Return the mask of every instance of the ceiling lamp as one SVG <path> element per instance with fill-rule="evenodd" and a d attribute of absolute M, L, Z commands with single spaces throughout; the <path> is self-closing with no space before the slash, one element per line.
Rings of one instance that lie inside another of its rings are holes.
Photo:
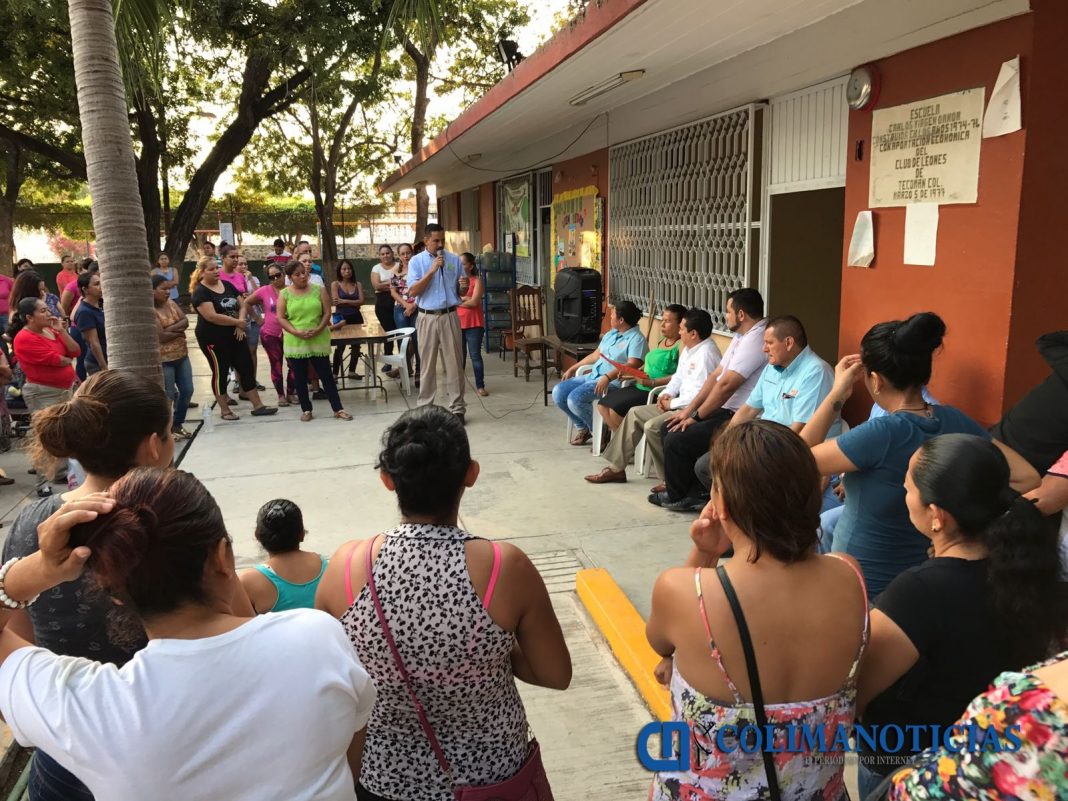
<path fill-rule="evenodd" d="M 587 88 L 569 100 L 571 106 L 582 106 L 591 100 L 625 84 L 641 78 L 645 73 L 645 69 L 638 69 L 619 73 L 600 83 Z"/>

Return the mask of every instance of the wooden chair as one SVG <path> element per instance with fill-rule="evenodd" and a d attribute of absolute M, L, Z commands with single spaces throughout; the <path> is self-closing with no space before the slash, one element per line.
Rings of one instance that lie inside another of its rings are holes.
<path fill-rule="evenodd" d="M 509 290 L 510 309 L 512 324 L 511 333 L 514 377 L 518 377 L 518 352 L 523 351 L 525 359 L 524 371 L 526 381 L 529 381 L 531 366 L 531 352 L 540 351 L 543 364 L 546 358 L 546 346 L 544 342 L 537 339 L 545 334 L 542 295 L 540 288 L 534 287 L 520 286 Z"/>

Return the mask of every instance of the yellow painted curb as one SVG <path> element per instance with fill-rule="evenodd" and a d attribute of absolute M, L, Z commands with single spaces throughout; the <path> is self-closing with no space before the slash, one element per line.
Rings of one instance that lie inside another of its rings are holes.
<path fill-rule="evenodd" d="M 576 590 L 586 609 L 611 647 L 621 666 L 631 679 L 653 714 L 661 720 L 671 720 L 670 694 L 654 678 L 653 671 L 660 658 L 648 644 L 645 634 L 645 621 L 606 570 L 595 568 L 580 570 L 576 577 Z"/>

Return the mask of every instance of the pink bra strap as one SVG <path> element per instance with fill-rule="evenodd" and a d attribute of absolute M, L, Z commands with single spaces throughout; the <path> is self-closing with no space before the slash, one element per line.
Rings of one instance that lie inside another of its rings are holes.
<path fill-rule="evenodd" d="M 712 635 L 704 602 L 701 581 L 701 567 L 696 567 L 694 579 L 699 609 L 706 633 L 711 653 L 725 681 L 735 698 L 736 703 L 740 704 L 745 701 L 723 665 L 721 655 Z"/>
<path fill-rule="evenodd" d="M 870 634 L 869 624 L 870 620 L 868 595 L 864 578 L 862 572 L 849 560 L 844 558 L 838 554 L 831 553 L 826 554 L 848 565 L 857 577 L 862 590 L 864 602 L 864 619 L 863 624 L 862 639 L 860 647 L 852 665 L 849 675 L 850 680 L 854 679 L 859 666 L 861 657 L 865 648 L 868 643 Z"/>
<path fill-rule="evenodd" d="M 499 575 L 501 558 L 501 549 L 499 543 L 495 541 L 492 544 L 494 555 L 494 560 L 491 574 L 483 602 L 483 608 L 488 611 Z"/>
<path fill-rule="evenodd" d="M 352 544 L 345 559 L 344 570 L 344 581 L 348 606 L 351 607 L 355 599 L 352 587 L 351 572 L 351 562 L 359 543 Z"/>

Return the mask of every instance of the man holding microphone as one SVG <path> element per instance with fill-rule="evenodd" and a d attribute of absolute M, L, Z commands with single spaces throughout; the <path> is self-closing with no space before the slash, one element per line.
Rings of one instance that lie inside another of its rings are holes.
<path fill-rule="evenodd" d="M 464 398 L 463 342 L 459 319 L 456 310 L 460 303 L 459 280 L 463 274 L 459 256 L 444 250 L 445 231 L 442 226 L 432 223 L 426 226 L 424 234 L 425 251 L 414 256 L 409 263 L 408 283 L 409 293 L 416 301 L 420 311 L 416 321 L 418 347 L 421 364 L 420 386 L 418 406 L 433 403 L 436 392 L 436 369 L 439 352 L 443 359 L 446 377 L 446 388 L 449 395 L 449 408 L 461 421 L 465 421 L 466 406 Z"/>

